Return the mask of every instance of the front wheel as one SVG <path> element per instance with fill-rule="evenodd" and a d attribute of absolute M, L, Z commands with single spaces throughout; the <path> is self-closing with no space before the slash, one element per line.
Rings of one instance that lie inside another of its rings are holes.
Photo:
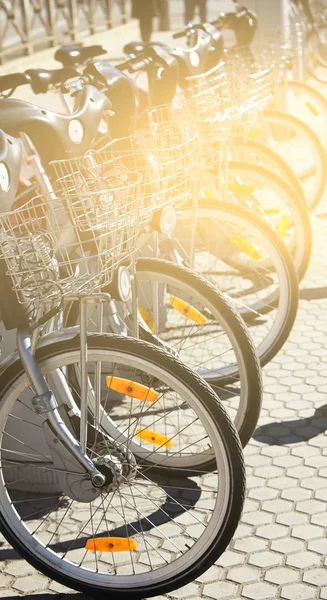
<path fill-rule="evenodd" d="M 19 359 L 0 378 L 1 401 L 0 421 L 1 431 L 0 524 L 2 533 L 22 556 L 48 577 L 90 596 L 129 600 L 163 594 L 186 584 L 208 569 L 224 551 L 234 532 L 240 518 L 244 496 L 244 467 L 240 445 L 234 429 L 216 396 L 207 384 L 173 357 L 149 344 L 120 336 L 101 335 L 88 338 L 89 404 L 98 394 L 100 399 L 100 419 L 96 420 L 94 406 L 90 411 L 90 425 L 96 433 L 87 446 L 90 458 L 102 465 L 108 481 L 107 486 L 96 499 L 82 502 L 63 494 L 43 432 L 45 415 L 36 414 L 32 404 L 33 395 Z M 80 356 L 79 341 L 77 337 L 38 348 L 36 355 L 39 367 L 54 393 L 64 418 L 78 437 L 76 417 L 64 402 L 70 394 L 78 407 L 78 391 L 69 378 L 70 366 L 78 373 Z M 103 419 L 112 422 L 110 439 L 102 423 Z M 101 386 L 96 390 L 100 366 Z M 78 475 L 67 470 L 67 478 Z"/>
<path fill-rule="evenodd" d="M 273 228 L 260 217 L 248 209 L 231 203 L 205 199 L 200 201 L 198 208 L 198 221 L 196 235 L 196 246 L 194 268 L 206 277 L 221 290 L 226 293 L 248 323 L 257 354 L 263 366 L 271 360 L 284 344 L 293 326 L 298 306 L 298 282 L 293 262 L 285 246 Z M 189 247 L 189 235 L 192 219 L 192 210 L 186 207 L 179 213 L 175 233 L 187 252 Z M 269 270 L 263 265 L 270 264 Z"/>

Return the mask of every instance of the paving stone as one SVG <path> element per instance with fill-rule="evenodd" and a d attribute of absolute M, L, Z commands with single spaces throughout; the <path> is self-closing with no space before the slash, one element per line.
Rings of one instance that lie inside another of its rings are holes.
<path fill-rule="evenodd" d="M 277 540 L 273 540 L 271 544 L 271 550 L 279 552 L 286 554 L 294 552 L 298 552 L 304 550 L 304 542 L 296 539 L 290 538 L 284 538 Z"/>
<path fill-rule="evenodd" d="M 0 587 L 1 589 L 10 586 L 10 585 L 13 580 L 11 576 L 4 573 L 0 573 Z"/>
<path fill-rule="evenodd" d="M 261 501 L 276 498 L 278 494 L 277 490 L 266 488 L 268 487 L 262 487 L 264 488 L 250 489 L 248 493 L 249 497 L 254 499 L 261 500 Z"/>
<path fill-rule="evenodd" d="M 243 514 L 243 522 L 245 522 L 252 525 L 261 525 L 271 523 L 273 519 L 273 515 L 263 511 L 256 511 L 254 512 L 250 512 Z"/>
<path fill-rule="evenodd" d="M 198 591 L 198 585 L 194 582 L 192 582 L 187 585 L 168 594 L 169 597 L 174 598 L 189 598 L 193 595 L 196 595 Z"/>
<path fill-rule="evenodd" d="M 266 568 L 274 566 L 279 565 L 282 559 L 281 555 L 274 552 L 266 551 L 264 552 L 260 552 L 249 555 L 249 564 L 263 568 Z"/>
<path fill-rule="evenodd" d="M 221 580 L 222 577 L 224 572 L 224 569 L 219 567 L 220 566 L 213 565 L 209 570 L 204 573 L 199 577 L 198 577 L 196 581 L 202 583 L 202 584 L 209 583 L 213 581 L 216 581 Z"/>
<path fill-rule="evenodd" d="M 292 526 L 300 524 L 305 524 L 309 521 L 309 516 L 307 514 L 294 511 L 287 512 L 278 514 L 277 514 L 276 518 L 276 522 L 282 524 L 290 526 Z"/>
<path fill-rule="evenodd" d="M 286 583 L 290 583 L 298 581 L 300 577 L 300 573 L 296 570 L 290 568 L 284 567 L 279 567 L 277 568 L 269 569 L 264 576 L 266 580 L 277 585 L 285 585 Z"/>
<path fill-rule="evenodd" d="M 16 561 L 11 561 L 7 563 L 3 570 L 4 570 L 4 572 L 10 575 L 22 577 L 23 576 L 37 573 L 33 566 L 30 565 L 30 564 L 23 560 L 14 560 Z"/>
<path fill-rule="evenodd" d="M 278 477 L 268 480 L 267 485 L 278 490 L 285 490 L 285 489 L 294 487 L 296 481 L 294 478 L 286 477 Z"/>
<path fill-rule="evenodd" d="M 276 587 L 273 586 L 264 582 L 259 582 L 257 583 L 244 585 L 242 591 L 242 597 L 248 598 L 252 600 L 268 600 L 276 598 Z"/>
<path fill-rule="evenodd" d="M 308 549 L 321 554 L 325 555 L 326 553 L 326 539 L 315 539 L 317 540 L 309 541 L 308 544 Z"/>
<path fill-rule="evenodd" d="M 311 498 L 312 492 L 309 491 L 300 487 L 294 487 L 284 490 L 282 490 L 281 495 L 281 497 L 287 499 L 295 501 L 297 501 Z"/>
<path fill-rule="evenodd" d="M 273 524 L 271 525 L 265 525 L 257 528 L 256 534 L 261 537 L 263 537 L 267 539 L 276 539 L 284 537 L 288 534 L 288 527 L 283 526 L 278 524 Z"/>
<path fill-rule="evenodd" d="M 214 582 L 210 584 L 205 585 L 203 589 L 203 594 L 215 600 L 217 600 L 217 598 L 225 600 L 226 599 L 234 599 L 237 591 L 237 585 L 227 581 L 223 581 L 221 582 Z"/>
<path fill-rule="evenodd" d="M 303 581 L 310 584 L 318 586 L 326 586 L 327 584 L 327 570 L 322 568 L 317 568 L 313 569 L 308 569 L 303 575 Z"/>
<path fill-rule="evenodd" d="M 271 512 L 275 514 L 278 513 L 283 513 L 289 511 L 292 507 L 292 502 L 288 501 L 279 498 L 271 501 L 267 501 L 263 502 L 262 507 L 263 510 Z"/>
<path fill-rule="evenodd" d="M 327 528 L 327 511 L 325 511 L 325 512 L 312 515 L 311 518 L 311 523 L 314 524 L 319 525 L 323 527 Z"/>
<path fill-rule="evenodd" d="M 303 539 L 304 540 L 308 540 L 321 537 L 324 535 L 324 529 L 321 527 L 313 525 L 307 524 L 309 525 L 302 525 L 296 526 L 292 528 L 292 535 L 297 538 Z"/>
<path fill-rule="evenodd" d="M 321 561 L 321 557 L 314 552 L 306 551 L 288 555 L 286 559 L 286 563 L 291 566 L 301 569 L 306 569 L 312 566 L 318 566 Z"/>
<path fill-rule="evenodd" d="M 259 569 L 246 565 L 237 567 L 233 567 L 228 570 L 228 579 L 242 584 L 255 581 L 259 579 L 260 573 Z"/>
<path fill-rule="evenodd" d="M 244 562 L 245 558 L 244 554 L 227 550 L 222 555 L 218 560 L 218 564 L 226 568 L 236 565 L 241 564 Z M 240 543 L 244 541 L 245 540 L 241 540 L 237 542 Z M 252 551 L 250 550 L 245 550 L 245 552 Z M 235 549 L 235 544 L 234 547 Z"/>
<path fill-rule="evenodd" d="M 312 515 L 316 513 L 322 512 L 325 508 L 325 504 L 322 502 L 314 499 L 310 499 L 312 500 L 298 502 L 296 505 L 296 510 L 302 512 Z"/>
<path fill-rule="evenodd" d="M 13 585 L 14 588 L 20 591 L 25 593 L 42 591 L 47 588 L 48 584 L 48 580 L 40 575 L 36 573 L 35 575 L 31 575 L 24 577 L 19 577 Z"/>
<path fill-rule="evenodd" d="M 243 552 L 250 554 L 257 551 L 264 550 L 267 545 L 266 541 L 255 536 L 247 537 L 235 541 L 233 545 L 234 549 Z"/>
<path fill-rule="evenodd" d="M 314 592 L 313 588 L 306 585 L 298 583 L 299 584 L 291 584 L 283 587 L 281 591 L 281 598 L 288 600 L 313 600 L 314 596 Z"/>

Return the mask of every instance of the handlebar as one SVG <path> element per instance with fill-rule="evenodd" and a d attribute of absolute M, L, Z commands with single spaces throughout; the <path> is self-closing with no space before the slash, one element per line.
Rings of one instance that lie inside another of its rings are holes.
<path fill-rule="evenodd" d="M 115 65 L 115 68 L 122 71 L 124 70 L 128 70 L 130 72 L 137 72 L 141 71 L 145 69 L 152 64 L 152 59 L 150 58 L 144 58 L 140 59 L 136 57 L 132 56 L 131 58 L 117 65 Z"/>
<path fill-rule="evenodd" d="M 185 37 L 191 32 L 197 29 L 205 30 L 205 27 L 206 23 L 189 23 L 184 30 L 179 31 L 174 33 L 172 36 L 173 39 L 179 39 Z M 208 24 L 213 26 L 216 27 L 216 26 L 221 24 L 221 17 L 220 17 L 216 19 L 208 23 Z"/>

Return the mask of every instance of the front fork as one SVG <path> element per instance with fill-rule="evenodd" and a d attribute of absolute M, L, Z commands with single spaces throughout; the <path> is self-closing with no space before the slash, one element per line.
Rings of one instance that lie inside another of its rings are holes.
<path fill-rule="evenodd" d="M 32 352 L 31 336 L 26 330 L 17 330 L 17 349 L 23 366 L 35 395 L 32 401 L 35 412 L 44 417 L 43 428 L 53 459 L 54 465 L 64 467 L 69 463 L 70 474 L 79 480 L 84 475 L 90 480 L 91 488 L 101 488 L 105 482 L 105 477 L 95 466 L 86 453 L 87 448 L 89 379 L 87 369 L 87 304 L 96 302 L 101 306 L 103 302 L 110 300 L 109 294 L 98 294 L 82 299 L 80 305 L 80 385 L 81 389 L 80 410 L 80 444 L 75 438 L 64 422 L 59 412 L 57 398 L 71 410 L 76 406 L 65 378 L 60 370 L 50 377 L 54 383 L 54 390 L 51 390 L 46 380 L 41 373 Z M 95 412 L 100 414 L 101 372 L 101 364 L 96 364 L 95 379 Z M 87 492 L 94 491 L 94 489 L 86 490 L 84 485 L 82 496 L 78 499 L 83 501 L 88 496 Z M 67 482 L 67 474 L 64 476 L 70 493 L 72 486 L 72 482 Z M 74 481 L 74 490 L 78 497 L 76 481 Z M 100 315 L 100 328 L 102 319 Z"/>

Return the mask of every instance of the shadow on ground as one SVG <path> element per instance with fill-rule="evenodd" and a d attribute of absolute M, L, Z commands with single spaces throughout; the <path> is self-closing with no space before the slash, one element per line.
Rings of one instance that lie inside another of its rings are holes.
<path fill-rule="evenodd" d="M 274 422 L 258 427 L 253 436 L 254 439 L 260 442 L 271 445 L 284 445 L 296 443 L 303 441 L 307 441 L 323 433 L 327 430 L 327 404 L 315 410 L 311 417 L 295 420 Z"/>
<path fill-rule="evenodd" d="M 95 600 L 95 597 L 86 596 L 83 594 L 74 593 L 64 594 L 51 594 L 46 593 L 42 594 L 34 594 L 28 596 L 32 600 Z M 19 595 L 13 595 L 5 598 L 8 600 L 18 600 L 23 597 Z"/>

